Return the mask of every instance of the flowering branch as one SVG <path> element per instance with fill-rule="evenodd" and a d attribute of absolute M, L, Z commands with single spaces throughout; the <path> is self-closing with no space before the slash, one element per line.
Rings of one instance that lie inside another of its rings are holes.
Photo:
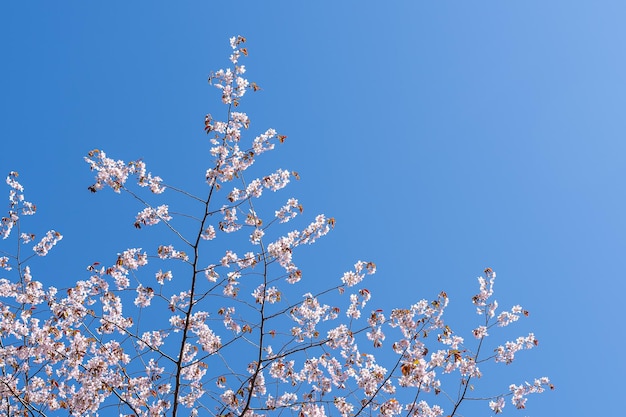
<path fill-rule="evenodd" d="M 0 234 L 5 242 L 15 238 L 15 250 L 1 249 L 0 267 L 9 278 L 0 278 L 0 411 L 7 416 L 81 415 L 94 416 L 111 407 L 123 416 L 197 415 L 201 413 L 227 417 L 290 413 L 299 417 L 337 414 L 343 417 L 365 415 L 427 417 L 456 416 L 468 400 L 487 402 L 493 412 L 501 413 L 508 397 L 516 408 L 525 408 L 527 395 L 553 387 L 545 377 L 478 398 L 467 395 L 482 375 L 479 365 L 488 362 L 510 364 L 518 352 L 538 345 L 534 333 L 498 345 L 492 353 L 485 354 L 489 334 L 529 314 L 519 305 L 501 313 L 492 297 L 496 273 L 488 268 L 479 280 L 479 293 L 472 298 L 483 323 L 468 334 L 478 341 L 475 350 L 443 320 L 450 299 L 444 291 L 431 301 L 421 300 L 406 308 L 366 310 L 373 294 L 363 285 L 377 271 L 374 262 L 360 261 L 323 290 L 299 290 L 296 285 L 312 286 L 295 263 L 300 246 L 312 244 L 332 230 L 336 219 L 319 214 L 309 223 L 300 223 L 304 208 L 297 199 L 289 197 L 278 208 L 261 199 L 270 192 L 281 192 L 298 174 L 283 168 L 259 175 L 248 174 L 257 158 L 287 139 L 270 128 L 246 142 L 251 120 L 239 108 L 246 91 L 260 91 L 259 86 L 243 77 L 247 69 L 239 61 L 248 55 L 244 37 L 230 39 L 232 67 L 213 73 L 209 78 L 227 109 L 225 121 L 207 114 L 203 123 L 214 161 L 206 171 L 206 198 L 198 197 L 148 172 L 143 160 L 126 162 L 109 158 L 103 150 L 92 150 L 85 159 L 96 176 L 89 190 L 95 194 L 109 187 L 117 194 L 127 194 L 141 206 L 132 223 L 136 229 L 161 226 L 183 246 L 184 252 L 165 239 L 146 243 L 145 248 L 122 249 L 107 267 L 96 262 L 87 267 L 88 277 L 60 290 L 35 279 L 28 261 L 35 256 L 47 256 L 64 236 L 52 229 L 41 236 L 22 232 L 24 217 L 34 215 L 37 207 L 24 199 L 24 190 L 15 171 L 8 174 L 9 209 L 0 222 Z M 455 397 L 442 382 L 443 375 L 458 376 L 458 393 Z M 195 201 L 191 209 L 175 211 L 169 207 L 181 199 Z M 227 248 L 219 246 L 227 233 L 243 237 Z M 27 256 L 22 251 L 29 245 L 33 251 Z"/>

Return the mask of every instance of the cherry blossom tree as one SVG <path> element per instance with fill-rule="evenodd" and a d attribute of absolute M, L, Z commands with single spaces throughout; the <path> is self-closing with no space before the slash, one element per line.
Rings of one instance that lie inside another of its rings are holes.
<path fill-rule="evenodd" d="M 529 314 L 520 305 L 501 311 L 492 296 L 496 273 L 488 267 L 478 280 L 479 292 L 471 299 L 477 311 L 477 326 L 464 337 L 443 320 L 448 301 L 446 292 L 404 308 L 370 310 L 370 291 L 363 285 L 366 276 L 377 272 L 373 261 L 359 261 L 326 289 L 313 293 L 295 262 L 296 248 L 313 243 L 334 228 L 335 220 L 320 214 L 302 228 L 290 229 L 286 223 L 303 214 L 303 206 L 293 197 L 276 206 L 262 196 L 285 188 L 299 174 L 282 169 L 256 177 L 248 173 L 257 159 L 287 139 L 271 128 L 249 140 L 250 117 L 238 110 L 244 94 L 260 88 L 244 78 L 245 37 L 231 38 L 231 68 L 213 73 L 208 81 L 219 90 L 227 117 L 221 121 L 208 114 L 203 122 L 214 163 L 206 170 L 206 193 L 199 197 L 148 172 L 144 161 L 125 162 L 111 158 L 102 150 L 92 150 L 85 159 L 96 178 L 89 190 L 95 193 L 109 187 L 114 193 L 131 195 L 141 206 L 134 220 L 134 228 L 165 227 L 170 240 L 123 250 L 106 265 L 91 263 L 84 278 L 68 288 L 58 289 L 34 278 L 28 261 L 48 254 L 63 236 L 53 229 L 40 238 L 29 232 L 27 217 L 36 214 L 36 206 L 26 199 L 16 171 L 8 174 L 9 209 L 0 226 L 3 242 L 0 263 L 4 275 L 0 281 L 0 416 L 82 415 L 168 416 L 252 416 L 273 415 L 322 416 L 397 415 L 430 417 L 460 414 L 466 401 L 480 399 L 495 413 L 501 413 L 507 402 L 524 409 L 528 395 L 553 387 L 546 377 L 511 385 L 487 396 L 471 397 L 481 377 L 481 365 L 488 362 L 510 364 L 520 350 L 533 348 L 539 343 L 532 333 L 486 350 L 489 335 Z M 183 212 L 172 209 L 165 201 L 188 200 Z"/>

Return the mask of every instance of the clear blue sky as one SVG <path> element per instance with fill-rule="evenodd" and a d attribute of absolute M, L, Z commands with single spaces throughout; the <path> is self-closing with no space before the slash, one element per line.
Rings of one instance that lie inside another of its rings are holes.
<path fill-rule="evenodd" d="M 539 349 L 521 354 L 505 384 L 548 374 L 558 390 L 530 398 L 528 411 L 508 414 L 534 416 L 621 415 L 625 366 L 622 359 L 626 218 L 625 74 L 626 4 L 620 1 L 554 1 L 439 1 L 336 1 L 212 2 L 207 1 L 5 2 L 0 13 L 0 118 L 2 122 L 0 172 L 19 171 L 29 199 L 38 204 L 40 228 L 53 227 L 66 236 L 36 278 L 68 283 L 85 277 L 84 267 L 94 261 L 110 262 L 117 252 L 133 245 L 132 210 L 124 209 L 124 201 L 87 192 L 93 178 L 82 158 L 92 148 L 104 149 L 112 157 L 128 160 L 143 158 L 150 170 L 175 183 L 195 175 L 190 187 L 199 187 L 209 161 L 202 129 L 204 115 L 216 109 L 216 93 L 205 84 L 209 72 L 228 65 L 228 37 L 238 34 L 248 37 L 248 76 L 264 89 L 243 102 L 257 132 L 272 126 L 290 137 L 267 164 L 299 171 L 302 180 L 287 190 L 304 204 L 308 215 L 323 212 L 337 218 L 337 228 L 328 238 L 302 252 L 300 264 L 310 280 L 333 282 L 358 259 L 375 260 L 380 271 L 372 281 L 373 304 L 388 309 L 432 297 L 443 288 L 450 295 L 454 314 L 470 328 L 473 311 L 469 298 L 476 292 L 476 277 L 489 265 L 498 272 L 496 291 L 502 307 L 521 303 L 532 315 L 517 327 L 521 335 L 533 329 L 540 341 Z"/>

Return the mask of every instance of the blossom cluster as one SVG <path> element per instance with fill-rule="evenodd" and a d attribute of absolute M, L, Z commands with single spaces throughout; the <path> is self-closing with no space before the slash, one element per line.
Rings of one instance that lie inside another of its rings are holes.
<path fill-rule="evenodd" d="M 10 187 L 9 196 L 9 206 L 10 208 L 7 215 L 0 218 L 0 234 L 4 240 L 9 237 L 14 226 L 19 220 L 19 214 L 26 215 L 33 215 L 36 211 L 36 206 L 32 203 L 25 200 L 23 192 L 24 190 L 23 186 L 16 180 L 19 175 L 16 171 L 11 171 L 6 179 L 6 183 Z"/>
<path fill-rule="evenodd" d="M 115 160 L 107 157 L 105 152 L 95 149 L 88 153 L 88 156 L 83 159 L 90 165 L 91 170 L 96 172 L 96 182 L 87 188 L 94 193 L 107 186 L 111 187 L 116 193 L 120 193 L 130 175 L 135 175 L 139 186 L 144 187 L 149 187 L 152 193 L 159 194 L 164 192 L 165 188 L 162 184 L 162 179 L 159 177 L 146 172 L 146 167 L 144 162 L 139 160 L 126 163 L 120 160 Z"/>
<path fill-rule="evenodd" d="M 141 224 L 151 226 L 157 224 L 162 220 L 167 221 L 171 220 L 173 218 L 169 215 L 168 206 L 166 205 L 159 205 L 156 209 L 151 207 L 147 207 L 137 214 L 135 223 L 134 224 L 136 228 L 141 228 Z"/>
<path fill-rule="evenodd" d="M 62 239 L 62 235 L 58 232 L 52 230 L 47 232 L 45 236 L 41 240 L 41 241 L 34 246 L 33 249 L 37 255 L 41 256 L 45 256 L 50 250 L 54 246 Z"/>

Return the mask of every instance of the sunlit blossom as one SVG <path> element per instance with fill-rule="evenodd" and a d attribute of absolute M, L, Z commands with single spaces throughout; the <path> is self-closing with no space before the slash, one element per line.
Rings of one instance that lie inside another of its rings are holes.
<path fill-rule="evenodd" d="M 478 281 L 478 292 L 472 299 L 480 321 L 462 333 L 443 320 L 449 300 L 445 292 L 404 307 L 382 309 L 370 292 L 367 278 L 377 270 L 375 263 L 358 260 L 349 272 L 327 274 L 334 280 L 326 285 L 324 271 L 305 276 L 295 263 L 301 246 L 312 244 L 332 230 L 336 219 L 320 214 L 299 222 L 304 209 L 297 199 L 287 196 L 268 204 L 268 191 L 281 191 L 300 175 L 282 168 L 256 173 L 256 159 L 287 139 L 271 128 L 252 133 L 251 120 L 239 107 L 246 92 L 261 89 L 247 78 L 246 66 L 241 63 L 248 54 L 244 36 L 231 37 L 230 68 L 218 70 L 208 78 L 223 105 L 223 121 L 204 115 L 209 164 L 205 168 L 204 198 L 171 186 L 167 192 L 181 196 L 163 203 L 165 187 L 162 178 L 147 171 L 144 160 L 126 162 L 108 157 L 104 151 L 92 150 L 85 159 L 96 176 L 91 192 L 109 187 L 116 193 L 129 195 L 144 208 L 131 212 L 137 229 L 162 223 L 169 235 L 139 247 L 121 248 L 117 256 L 88 261 L 87 276 L 62 289 L 47 285 L 36 276 L 63 277 L 64 269 L 31 267 L 29 259 L 46 255 L 64 237 L 53 229 L 38 240 L 24 222 L 37 213 L 37 206 L 26 200 L 17 172 L 10 172 L 5 182 L 9 189 L 8 210 L 0 219 L 0 233 L 6 243 L 1 252 L 0 305 L 0 408 L 7 416 L 64 414 L 94 416 L 113 408 L 122 415 L 149 417 L 176 414 L 257 417 L 275 415 L 310 417 L 366 415 L 422 417 L 439 417 L 451 411 L 433 403 L 457 395 L 459 403 L 469 399 L 465 392 L 487 371 L 486 360 L 510 364 L 518 352 L 539 345 L 533 333 L 503 343 L 492 350 L 481 348 L 484 337 L 495 338 L 501 329 L 530 314 L 519 305 L 500 312 L 494 296 L 495 272 L 488 267 Z M 508 397 L 516 408 L 526 408 L 528 395 L 554 388 L 545 376 L 494 393 L 482 400 L 494 414 L 501 413 Z M 457 384 L 445 391 L 443 385 L 455 377 Z"/>

